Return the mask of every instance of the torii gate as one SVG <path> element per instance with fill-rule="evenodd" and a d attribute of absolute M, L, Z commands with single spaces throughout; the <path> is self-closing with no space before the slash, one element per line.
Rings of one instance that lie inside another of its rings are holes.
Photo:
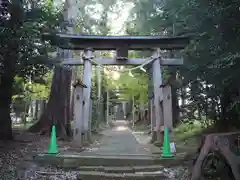
<path fill-rule="evenodd" d="M 119 118 L 118 117 L 116 114 L 116 120 L 119 119 L 123 119 L 124 119 L 124 118 L 126 115 L 126 103 L 130 101 L 129 100 L 121 99 L 112 98 L 108 98 L 108 95 L 107 98 L 107 105 L 109 101 L 110 102 L 116 102 L 120 103 L 118 105 L 118 109 L 119 111 L 119 106 L 122 111 L 121 115 L 122 114 L 123 115 Z M 126 93 L 124 92 L 128 89 L 126 88 L 122 88 L 124 89 L 111 89 L 112 92 L 121 93 Z M 120 105 L 121 103 L 121 107 Z"/>
<path fill-rule="evenodd" d="M 157 52 L 153 49 L 170 50 L 180 50 L 185 48 L 189 44 L 190 38 L 185 36 L 175 37 L 147 36 L 93 36 L 87 35 L 65 34 L 57 34 L 53 35 L 44 35 L 45 39 L 50 40 L 52 45 L 55 45 L 62 49 L 80 50 L 84 50 L 84 56 L 82 59 L 78 58 L 65 58 L 62 63 L 66 65 L 84 65 L 83 83 L 87 88 L 83 88 L 83 94 L 84 104 L 82 112 L 75 112 L 83 114 L 83 119 L 76 119 L 76 121 L 84 121 L 83 132 L 87 132 L 89 130 L 90 112 L 89 113 L 90 103 L 91 80 L 92 74 L 92 67 L 93 51 L 98 50 L 102 51 L 109 50 L 115 50 L 118 55 L 114 58 L 96 59 L 95 61 L 103 65 L 140 65 L 146 62 L 146 59 L 140 58 L 128 58 L 128 50 L 151 50 L 155 56 Z M 170 86 L 161 87 L 162 83 L 162 77 L 161 66 L 176 66 L 184 64 L 182 59 L 168 58 L 156 57 L 152 63 L 153 97 L 153 105 L 151 109 L 153 115 L 151 118 L 152 129 L 157 132 L 158 140 L 161 140 L 161 126 L 166 126 L 172 130 L 172 111 Z"/>

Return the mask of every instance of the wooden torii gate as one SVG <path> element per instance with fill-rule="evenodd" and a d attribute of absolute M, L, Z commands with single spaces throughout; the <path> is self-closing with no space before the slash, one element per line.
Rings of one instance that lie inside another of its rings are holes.
<path fill-rule="evenodd" d="M 162 84 L 162 77 L 161 66 L 177 66 L 183 64 L 183 60 L 174 58 L 164 58 L 156 56 L 157 52 L 153 50 L 159 49 L 164 50 L 180 50 L 185 48 L 189 44 L 190 38 L 185 36 L 177 37 L 146 36 L 93 36 L 87 35 L 65 34 L 56 34 L 54 35 L 44 35 L 45 39 L 50 40 L 51 44 L 57 46 L 62 49 L 80 50 L 84 50 L 84 56 L 82 59 L 78 58 L 64 58 L 62 64 L 69 65 L 84 65 L 83 83 L 87 88 L 83 88 L 83 96 L 84 104 L 81 112 L 77 112 L 83 114 L 83 119 L 76 119 L 76 121 L 84 121 L 83 132 L 87 133 L 89 129 L 90 113 L 89 111 L 90 105 L 91 80 L 92 76 L 92 67 L 93 51 L 98 50 L 102 51 L 111 50 L 115 50 L 117 55 L 115 58 L 94 59 L 102 65 L 140 65 L 146 62 L 146 59 L 142 58 L 128 58 L 128 50 L 151 50 L 156 57 L 152 63 L 153 97 L 153 104 L 152 109 L 153 115 L 152 120 L 152 124 L 156 128 L 152 128 L 158 133 L 159 140 L 161 139 L 160 134 L 161 126 L 165 125 L 172 129 L 172 116 L 171 95 L 164 95 L 169 93 L 169 86 L 160 87 Z M 168 101 L 165 108 L 162 101 Z"/>

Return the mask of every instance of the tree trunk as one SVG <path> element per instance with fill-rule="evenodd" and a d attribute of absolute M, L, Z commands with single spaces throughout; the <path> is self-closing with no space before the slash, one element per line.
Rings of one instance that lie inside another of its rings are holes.
<path fill-rule="evenodd" d="M 175 127 L 179 122 L 180 118 L 179 117 L 179 105 L 178 101 L 177 92 L 176 88 L 172 87 L 174 88 L 171 88 L 172 100 L 172 111 L 173 123 Z"/>
<path fill-rule="evenodd" d="M 29 129 L 30 132 L 37 132 L 46 133 L 50 130 L 52 125 L 55 125 L 57 130 L 57 136 L 59 137 L 63 137 L 70 136 L 71 132 L 71 128 L 70 121 L 71 121 L 70 114 L 70 94 L 71 78 L 72 74 L 71 71 L 65 68 L 58 66 L 54 68 L 54 74 L 52 84 L 51 91 L 49 99 L 46 110 L 45 110 L 40 119 L 40 120 Z"/>
<path fill-rule="evenodd" d="M 197 104 L 198 118 L 198 120 L 202 120 L 202 118 L 201 109 L 199 104 Z"/>
<path fill-rule="evenodd" d="M 39 100 L 36 100 L 35 103 L 35 107 L 34 120 L 37 120 L 35 121 L 39 120 L 39 115 L 38 117 L 39 113 Z"/>
<path fill-rule="evenodd" d="M 217 121 L 217 127 L 221 130 L 225 130 L 229 128 L 231 129 L 231 126 L 235 126 L 237 122 L 238 118 L 238 113 L 236 112 L 236 108 L 231 108 L 231 106 L 234 100 L 234 98 L 236 95 L 236 93 L 237 89 L 231 86 L 227 87 L 224 87 L 224 91 L 222 94 L 221 101 L 220 99 L 221 107 L 221 115 L 220 120 Z"/>
<path fill-rule="evenodd" d="M 171 88 L 172 104 L 172 115 L 173 125 L 176 126 L 179 122 L 180 118 L 179 117 L 179 106 L 177 94 L 177 88 L 179 88 L 174 86 L 174 85 L 170 86 L 173 88 Z M 176 78 L 176 72 L 173 68 L 172 70 L 169 71 L 173 74 L 171 76 L 172 82 L 169 83 L 173 83 L 177 81 Z"/>
<path fill-rule="evenodd" d="M 1 39 L 1 44 L 5 44 L 6 46 L 1 47 L 0 57 L 1 57 L 0 88 L 0 115 L 1 113 L 0 122 L 1 126 L 0 131 L 0 139 L 5 140 L 10 140 L 13 138 L 12 133 L 12 124 L 10 115 L 11 109 L 12 94 L 15 71 L 15 63 L 19 56 L 19 51 L 18 53 L 19 47 L 19 39 L 20 35 L 18 30 L 19 30 L 22 23 L 23 12 L 21 8 L 21 4 L 19 3 L 20 4 L 15 3 L 13 6 L 13 4 L 9 5 L 7 9 L 10 15 L 10 19 L 7 24 L 8 25 L 7 29 L 5 33 L 6 33 L 7 38 L 5 38 Z"/>
<path fill-rule="evenodd" d="M 10 57 L 15 55 L 9 55 L 10 59 L 6 58 L 4 60 L 3 74 L 1 75 L 0 92 L 0 115 L 1 113 L 0 122 L 1 126 L 0 131 L 0 139 L 5 140 L 10 140 L 13 138 L 12 135 L 12 124 L 10 115 L 11 109 L 12 94 L 12 90 L 14 78 L 14 68 L 15 60 Z M 16 55 L 14 58 L 15 58 L 18 56 Z M 14 52 L 11 54 L 15 54 Z"/>
<path fill-rule="evenodd" d="M 215 178 L 222 179 L 240 179 L 239 166 L 239 161 L 238 142 L 239 133 L 235 132 L 231 132 L 227 133 L 213 133 L 206 136 L 202 139 L 201 144 L 197 151 L 198 157 L 194 161 L 193 168 L 191 174 L 191 180 L 196 180 L 205 179 L 204 174 L 206 175 L 206 170 L 213 175 L 215 175 Z M 215 161 L 213 157 L 209 158 L 211 154 L 215 157 Z M 209 171 L 210 168 L 214 168 L 214 171 L 212 170 Z M 217 156 L 217 162 L 216 160 Z"/>
<path fill-rule="evenodd" d="M 10 73 L 5 73 L 1 78 L 0 93 L 0 115 L 1 113 L 0 122 L 1 126 L 0 131 L 0 139 L 3 140 L 10 140 L 13 138 L 12 133 L 12 124 L 10 114 L 11 110 L 10 105 L 11 107 L 12 90 L 13 78 L 10 77 L 10 75 L 5 75 L 7 74 L 11 74 L 11 70 Z M 2 82 L 6 81 L 5 82 L 5 83 Z"/>

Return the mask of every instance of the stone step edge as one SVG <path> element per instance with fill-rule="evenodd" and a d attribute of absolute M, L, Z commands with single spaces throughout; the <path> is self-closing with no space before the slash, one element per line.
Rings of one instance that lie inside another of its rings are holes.
<path fill-rule="evenodd" d="M 80 166 L 93 166 L 91 165 L 98 166 L 103 166 L 107 167 L 116 166 L 120 167 L 127 166 L 139 166 L 158 165 L 171 166 L 175 166 L 179 164 L 179 160 L 184 160 L 184 157 L 181 157 L 180 159 L 176 157 L 168 159 L 162 158 L 133 158 L 129 159 L 128 157 L 122 157 L 120 158 L 115 156 L 113 157 L 109 157 L 104 156 L 100 157 L 84 156 L 78 156 L 66 155 L 68 156 L 56 155 L 40 154 L 36 156 L 33 156 L 33 161 L 35 161 L 41 164 L 49 164 L 58 165 L 66 169 L 71 168 L 69 169 L 74 169 L 79 167 Z M 99 162 L 100 159 L 104 159 L 107 161 L 111 162 L 108 166 L 106 163 L 98 163 L 95 164 L 89 161 L 93 160 L 98 162 Z M 118 162 L 120 160 L 121 164 L 117 164 L 111 163 L 117 161 Z M 126 160 L 134 163 L 124 163 L 122 162 Z M 81 164 L 82 160 L 84 162 Z"/>
<path fill-rule="evenodd" d="M 146 165 L 144 166 L 123 166 L 125 167 L 117 166 L 113 166 L 109 167 L 105 166 L 81 166 L 77 168 L 77 170 L 84 171 L 95 171 L 108 173 L 111 172 L 116 173 L 139 172 L 153 172 L 158 171 L 164 168 L 164 166 L 158 165 L 150 165 L 146 166 Z"/>
<path fill-rule="evenodd" d="M 141 177 L 159 177 L 157 176 L 165 177 L 164 172 L 156 171 L 158 172 L 149 172 L 133 173 L 107 173 L 92 171 L 79 171 L 79 177 L 81 178 L 82 176 L 86 176 L 93 177 L 91 176 L 103 177 L 108 177 L 115 178 L 120 177 L 125 178 L 123 177 L 127 178 L 130 177 L 128 178 Z"/>
<path fill-rule="evenodd" d="M 39 153 L 40 154 L 36 154 L 32 157 L 37 158 L 45 157 L 52 158 L 57 158 L 74 159 L 114 159 L 125 160 L 123 159 L 132 160 L 153 160 L 157 159 L 157 157 L 151 156 L 126 156 L 108 155 L 100 155 L 102 156 L 96 155 L 87 155 L 67 154 L 55 154 Z"/>

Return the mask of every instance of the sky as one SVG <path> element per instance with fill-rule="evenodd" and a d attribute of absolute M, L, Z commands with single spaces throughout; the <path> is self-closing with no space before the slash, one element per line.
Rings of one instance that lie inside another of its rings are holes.
<path fill-rule="evenodd" d="M 124 30 L 123 26 L 128 17 L 130 13 L 130 11 L 133 7 L 133 3 L 124 3 L 124 4 L 119 13 L 111 14 L 109 20 L 110 25 L 111 29 L 110 35 L 111 34 L 116 34 L 120 35 L 124 34 Z"/>
<path fill-rule="evenodd" d="M 116 4 L 112 7 L 114 12 L 109 12 L 108 15 L 108 25 L 109 25 L 111 30 L 110 30 L 109 34 L 114 35 L 120 35 L 124 34 L 124 24 L 128 17 L 130 13 L 130 10 L 133 8 L 134 4 L 130 2 L 124 2 L 120 0 L 118 0 Z M 95 19 L 99 20 L 101 19 L 101 15 L 103 11 L 103 9 L 102 5 L 98 4 L 93 4 L 95 5 L 91 5 L 87 6 L 89 7 L 88 13 L 92 15 L 90 16 Z"/>
<path fill-rule="evenodd" d="M 111 28 L 110 33 L 108 34 L 119 35 L 123 35 L 124 33 L 124 24 L 128 17 L 130 13 L 130 11 L 133 7 L 133 3 L 124 3 L 122 6 L 121 11 L 120 9 L 119 13 L 111 14 L 109 16 L 109 24 Z M 113 71 L 111 76 L 113 80 L 118 80 L 120 77 L 120 73 L 116 71 Z"/>
<path fill-rule="evenodd" d="M 111 29 L 109 34 L 112 35 L 124 35 L 124 24 L 128 17 L 130 13 L 130 11 L 133 7 L 134 6 L 133 3 L 123 3 L 122 1 L 118 1 L 120 6 L 117 6 L 121 8 L 117 10 L 117 13 L 109 13 L 108 18 L 109 16 L 109 23 L 110 29 Z M 111 71 L 110 75 L 109 72 L 105 71 L 105 72 L 108 76 L 112 77 L 113 80 L 118 80 L 120 77 L 120 73 L 116 71 Z"/>
<path fill-rule="evenodd" d="M 109 20 L 109 25 L 111 29 L 110 33 L 109 34 L 119 35 L 123 35 L 124 33 L 124 23 L 127 19 L 130 13 L 130 11 L 133 7 L 135 5 L 131 2 L 124 2 L 120 0 L 118 0 L 116 8 L 117 13 L 110 13 L 108 14 Z M 102 10 L 101 6 L 97 5 L 93 5 L 95 6 L 92 6 L 90 12 L 93 18 L 99 19 L 101 14 Z M 54 0 L 54 2 L 55 6 L 59 6 L 60 4 L 64 3 L 65 0 Z M 74 5 L 73 7 L 75 16 L 78 16 L 78 7 Z M 81 3 L 83 3 L 79 1 L 69 0 L 70 2 L 76 4 Z"/>
<path fill-rule="evenodd" d="M 129 15 L 131 10 L 134 6 L 135 5 L 131 2 L 124 2 L 120 0 L 118 0 L 116 6 L 114 6 L 116 12 L 112 12 L 108 14 L 108 18 L 110 29 L 109 35 L 124 35 L 125 30 L 124 28 L 124 24 L 128 18 Z M 104 9 L 100 6 L 102 5 L 96 5 L 92 6 L 89 6 L 89 13 L 91 13 L 91 16 L 95 18 L 95 19 L 99 19 L 101 18 L 101 14 L 103 10 Z M 70 2 L 76 4 L 71 8 L 73 8 L 72 13 L 73 11 L 73 16 L 77 16 L 75 17 L 76 19 L 79 14 L 78 13 L 78 8 L 77 4 L 81 2 L 80 1 L 78 2 L 73 0 L 69 0 Z M 113 77 L 114 80 L 117 80 L 120 76 L 119 72 L 113 71 L 111 75 L 109 73 L 109 75 Z M 57 6 L 64 2 L 66 0 L 54 0 L 55 5 Z"/>

